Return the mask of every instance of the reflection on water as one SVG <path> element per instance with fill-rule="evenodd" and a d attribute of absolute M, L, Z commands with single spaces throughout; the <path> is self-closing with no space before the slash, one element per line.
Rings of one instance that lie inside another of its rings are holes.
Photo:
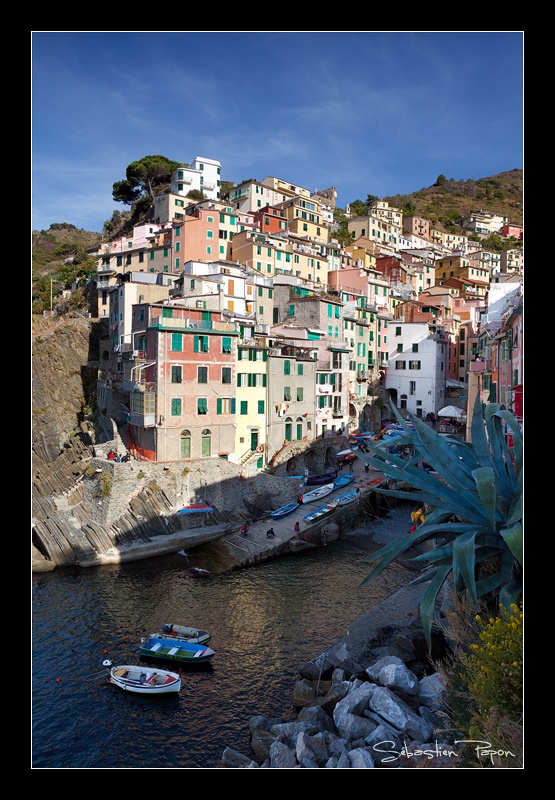
<path fill-rule="evenodd" d="M 33 576 L 33 669 L 32 766 L 38 768 L 219 768 L 225 746 L 250 754 L 248 723 L 253 715 L 296 717 L 290 700 L 299 665 L 321 653 L 346 632 L 349 624 L 411 579 L 403 567 L 395 565 L 369 587 L 356 589 L 370 568 L 359 560 L 372 548 L 368 537 L 354 536 L 327 547 L 219 575 L 198 577 L 186 555 L 167 556 L 129 564 L 80 570 L 71 569 Z M 101 665 L 107 657 L 115 663 L 138 663 L 140 639 L 172 622 L 210 630 L 215 657 L 207 667 L 184 669 L 181 695 L 152 698 L 127 693 L 105 683 L 108 670 Z"/>

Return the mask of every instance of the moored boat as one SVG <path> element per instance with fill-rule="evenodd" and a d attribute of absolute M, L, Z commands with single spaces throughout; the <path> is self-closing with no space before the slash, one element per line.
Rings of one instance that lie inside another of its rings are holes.
<path fill-rule="evenodd" d="M 157 668 L 148 668 L 132 665 L 120 665 L 111 667 L 108 682 L 124 690 L 139 694 L 150 695 L 156 695 L 172 693 L 178 693 L 181 689 L 181 676 L 171 671 Z"/>
<path fill-rule="evenodd" d="M 304 516 L 303 519 L 307 522 L 311 523 L 316 521 L 326 516 L 336 509 L 337 503 L 336 501 L 327 504 Z"/>
<path fill-rule="evenodd" d="M 275 520 L 280 519 L 288 515 L 294 511 L 300 506 L 299 502 L 292 502 L 272 512 L 271 517 Z"/>
<path fill-rule="evenodd" d="M 309 503 L 320 499 L 326 496 L 333 491 L 335 487 L 333 483 L 329 483 L 302 495 L 301 496 L 303 504 Z"/>
<path fill-rule="evenodd" d="M 141 657 L 165 661 L 174 661 L 183 664 L 196 664 L 209 662 L 215 654 L 215 651 L 204 645 L 158 637 L 151 637 L 146 641 L 142 641 L 139 650 Z"/>
<path fill-rule="evenodd" d="M 211 635 L 208 631 L 189 626 L 184 626 L 176 624 L 163 624 L 160 632 L 151 634 L 151 637 L 158 638 L 168 638 L 200 644 L 206 643 L 211 640 Z"/>

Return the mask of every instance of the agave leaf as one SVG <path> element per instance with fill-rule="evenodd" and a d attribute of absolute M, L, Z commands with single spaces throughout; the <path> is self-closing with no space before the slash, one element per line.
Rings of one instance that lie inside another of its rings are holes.
<path fill-rule="evenodd" d="M 420 563 L 425 562 L 430 567 L 436 567 L 440 565 L 452 564 L 453 556 L 453 548 L 452 543 L 428 552 L 424 558 L 424 555 L 410 559 L 410 563 Z"/>
<path fill-rule="evenodd" d="M 481 579 L 476 582 L 476 592 L 478 597 L 482 597 L 494 593 L 502 584 L 502 579 L 501 572 L 497 572 Z"/>
<path fill-rule="evenodd" d="M 488 434 L 488 438 L 492 453 L 492 467 L 494 471 L 497 488 L 499 493 L 507 499 L 511 498 L 515 481 L 515 477 L 513 469 L 508 470 L 507 467 L 510 463 L 510 456 L 506 436 L 505 428 L 500 417 L 495 413 L 489 412 L 486 424 Z"/>
<path fill-rule="evenodd" d="M 521 522 L 517 522 L 509 528 L 504 528 L 499 531 L 500 535 L 507 544 L 512 554 L 521 566 L 523 563 L 523 527 Z"/>
<path fill-rule="evenodd" d="M 425 460 L 432 465 L 439 474 L 448 477 L 450 483 L 456 491 L 472 490 L 474 487 L 470 469 L 459 458 L 457 452 L 432 429 L 423 424 L 419 432 L 421 444 L 417 445 Z"/>
<path fill-rule="evenodd" d="M 508 514 L 507 524 L 510 526 L 518 521 L 522 520 L 523 514 L 523 475 L 521 471 L 518 477 L 517 486 L 516 485 L 512 504 L 511 505 Z"/>
<path fill-rule="evenodd" d="M 510 610 L 512 605 L 518 603 L 522 595 L 522 582 L 516 581 L 503 587 L 500 593 L 499 598 L 500 605 L 502 605 L 505 609 Z"/>
<path fill-rule="evenodd" d="M 521 471 L 523 462 L 523 439 L 522 432 L 519 426 L 518 421 L 512 412 L 505 410 L 498 413 L 506 422 L 511 432 L 513 439 L 513 443 L 512 456 L 514 460 L 515 469 L 518 475 Z"/>
<path fill-rule="evenodd" d="M 506 585 L 512 582 L 516 574 L 518 569 L 515 564 L 515 558 L 508 547 L 504 552 L 501 552 L 500 556 L 501 566 L 500 571 L 502 575 L 502 584 Z"/>
<path fill-rule="evenodd" d="M 362 562 L 366 563 L 379 562 L 365 579 L 359 584 L 359 588 L 368 584 L 378 575 L 399 555 L 412 547 L 419 542 L 422 537 L 420 533 L 420 528 L 412 533 L 408 534 L 401 539 L 395 541 L 385 546 L 376 552 L 363 557 Z"/>
<path fill-rule="evenodd" d="M 493 468 L 491 451 L 489 443 L 487 439 L 483 418 L 480 412 L 481 404 L 478 392 L 476 396 L 471 426 L 471 438 L 476 457 L 481 466 L 485 467 L 488 466 Z"/>
<path fill-rule="evenodd" d="M 438 594 L 443 584 L 451 571 L 450 565 L 439 569 L 432 576 L 429 585 L 425 590 L 420 603 L 420 614 L 428 647 L 431 651 L 431 631 L 434 618 L 435 606 Z"/>
<path fill-rule="evenodd" d="M 496 488 L 493 469 L 488 468 L 481 468 L 472 472 L 476 482 L 477 491 L 493 530 L 496 528 Z"/>
<path fill-rule="evenodd" d="M 470 492 L 458 493 L 435 477 L 429 475 L 421 470 L 416 470 L 420 474 L 416 479 L 409 475 L 403 479 L 421 491 L 417 494 L 401 490 L 376 488 L 374 491 L 381 494 L 422 503 L 427 503 L 433 507 L 443 507 L 444 510 L 449 509 L 452 515 L 482 523 L 490 521 L 478 501 L 475 488 L 473 497 Z M 383 471 L 387 471 L 384 466 Z"/>
<path fill-rule="evenodd" d="M 475 543 L 476 531 L 470 531 L 457 537 L 453 544 L 453 571 L 454 577 L 457 582 L 461 579 L 464 582 L 473 601 L 477 602 L 475 579 L 475 556 L 476 556 Z"/>

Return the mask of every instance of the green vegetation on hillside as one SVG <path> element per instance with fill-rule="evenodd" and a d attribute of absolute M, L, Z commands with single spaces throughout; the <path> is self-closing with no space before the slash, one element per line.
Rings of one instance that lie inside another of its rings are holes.
<path fill-rule="evenodd" d="M 455 220 L 469 213 L 481 210 L 508 218 L 509 223 L 523 225 L 523 170 L 516 169 L 486 178 L 462 180 L 447 179 L 440 175 L 432 186 L 420 190 L 411 194 L 389 196 L 381 198 L 392 206 L 401 209 L 405 213 L 420 216 L 430 220 L 434 227 L 445 232 L 461 232 Z"/>

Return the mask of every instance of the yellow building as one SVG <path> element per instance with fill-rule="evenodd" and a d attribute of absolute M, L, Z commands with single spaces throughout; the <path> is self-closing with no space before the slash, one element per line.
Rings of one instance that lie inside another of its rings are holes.
<path fill-rule="evenodd" d="M 236 372 L 237 376 L 236 397 L 236 444 L 237 462 L 250 469 L 260 469 L 264 466 L 267 449 L 267 424 L 268 402 L 267 373 L 269 340 L 264 337 L 256 337 L 252 335 L 252 329 L 243 329 L 238 343 Z"/>

